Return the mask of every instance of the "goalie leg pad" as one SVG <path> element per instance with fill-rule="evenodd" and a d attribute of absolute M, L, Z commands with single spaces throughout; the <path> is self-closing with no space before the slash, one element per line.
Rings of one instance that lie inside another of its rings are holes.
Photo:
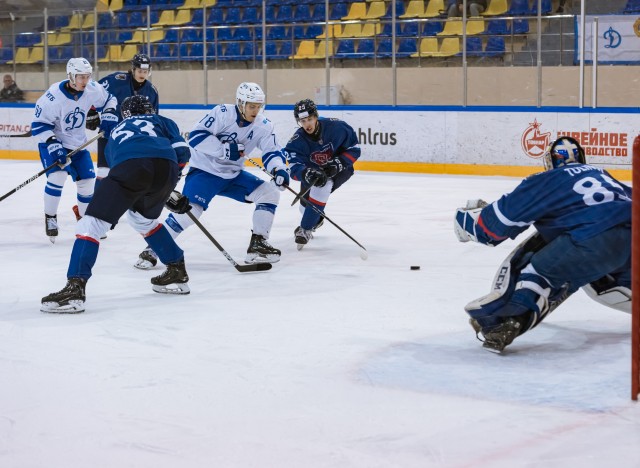
<path fill-rule="evenodd" d="M 582 288 L 590 298 L 604 305 L 624 312 L 631 313 L 631 290 L 627 287 L 618 284 L 615 278 L 610 275 L 606 276 L 596 281 L 589 283 Z"/>

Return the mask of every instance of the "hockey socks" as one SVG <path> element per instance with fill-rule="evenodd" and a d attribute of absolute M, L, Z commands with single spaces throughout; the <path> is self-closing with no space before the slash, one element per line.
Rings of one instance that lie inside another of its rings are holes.
<path fill-rule="evenodd" d="M 166 265 L 180 261 L 184 258 L 184 251 L 178 246 L 165 226 L 160 223 L 154 230 L 144 237 L 148 244 L 157 255 L 161 262 Z"/>
<path fill-rule="evenodd" d="M 92 274 L 92 270 L 97 258 L 100 242 L 90 237 L 82 236 L 77 235 L 74 243 L 71 255 L 67 276 L 69 278 L 81 278 L 88 280 Z"/>

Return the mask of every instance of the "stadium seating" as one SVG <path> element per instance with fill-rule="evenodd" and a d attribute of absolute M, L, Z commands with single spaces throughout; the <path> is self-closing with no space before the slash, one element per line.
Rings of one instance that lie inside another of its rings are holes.
<path fill-rule="evenodd" d="M 640 0 L 627 0 L 627 2 L 622 12 L 626 14 L 640 13 Z"/>

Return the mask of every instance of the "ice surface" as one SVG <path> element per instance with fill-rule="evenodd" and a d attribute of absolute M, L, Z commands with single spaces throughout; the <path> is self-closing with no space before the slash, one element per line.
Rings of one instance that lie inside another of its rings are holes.
<path fill-rule="evenodd" d="M 464 304 L 486 293 L 497 266 L 517 243 L 511 241 L 495 248 L 458 243 L 452 230 L 452 212 L 469 198 L 493 199 L 516 186 L 518 178 L 360 173 L 330 197 L 327 214 L 368 249 L 369 259 L 361 261 L 359 247 L 327 222 L 304 250 L 297 252 L 292 236 L 300 216 L 289 192 L 283 192 L 270 242 L 283 250 L 283 260 L 267 273 L 239 274 L 194 225 L 178 239 L 185 250 L 192 294 L 181 298 L 154 294 L 148 279 L 162 270 L 140 271 L 132 267 L 144 242 L 124 221 L 103 241 L 95 270 L 87 288 L 87 312 L 72 317 L 39 313 L 40 297 L 63 287 L 74 231 L 75 185 L 68 179 L 59 211 L 60 237 L 52 246 L 44 233 L 42 207 L 43 177 L 0 203 L 0 253 L 2 272 L 0 303 L 0 466 L 9 468 L 56 467 L 168 467 L 416 468 L 435 467 L 640 467 L 640 406 L 630 400 L 630 316 L 592 302 L 580 291 L 536 329 L 515 341 L 503 356 L 485 352 L 467 323 Z M 249 241 L 252 206 L 218 198 L 200 220 L 235 259 L 241 262 Z M 41 169 L 37 162 L 1 161 L 0 192 L 5 193 Z"/>

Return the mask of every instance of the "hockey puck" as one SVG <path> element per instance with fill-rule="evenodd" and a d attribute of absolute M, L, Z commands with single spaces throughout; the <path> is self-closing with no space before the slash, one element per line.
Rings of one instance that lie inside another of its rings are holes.
<path fill-rule="evenodd" d="M 417 271 L 415 270 L 420 270 L 420 266 L 410 266 L 410 270 Z"/>

